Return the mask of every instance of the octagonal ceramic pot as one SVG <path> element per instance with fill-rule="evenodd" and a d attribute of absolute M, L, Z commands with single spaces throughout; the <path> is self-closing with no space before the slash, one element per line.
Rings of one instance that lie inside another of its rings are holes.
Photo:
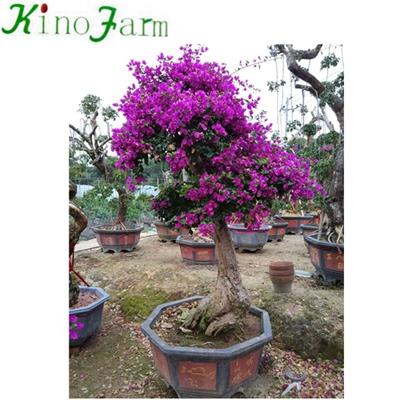
<path fill-rule="evenodd" d="M 191 235 L 179 235 L 176 240 L 180 247 L 181 255 L 184 261 L 189 264 L 216 264 L 217 260 L 215 254 L 215 242 L 196 242 L 191 239 Z"/>
<path fill-rule="evenodd" d="M 101 324 L 104 304 L 110 297 L 101 287 L 93 287 L 79 286 L 79 291 L 95 293 L 99 299 L 87 306 L 73 309 L 69 309 L 69 315 L 76 315 L 78 319 L 77 323 L 83 323 L 84 326 L 82 330 L 78 330 L 78 338 L 74 340 L 70 338 L 69 343 L 70 347 L 80 346 L 91 336 L 98 330 Z"/>
<path fill-rule="evenodd" d="M 338 281 L 344 284 L 344 244 L 338 244 L 325 241 L 326 235 L 324 234 L 320 235 L 322 240 L 317 240 L 318 234 L 314 233 L 304 237 L 304 239 L 308 245 L 308 249 L 311 261 L 316 270 L 316 275 L 321 275 L 326 282 Z"/>
<path fill-rule="evenodd" d="M 233 224 L 228 227 L 230 231 L 232 239 L 235 249 L 241 250 L 245 250 L 254 251 L 262 249 L 268 240 L 268 233 L 272 227 L 271 225 L 264 224 L 263 223 L 259 229 L 247 229 L 242 222 L 237 224 Z"/>
<path fill-rule="evenodd" d="M 175 242 L 179 235 L 185 235 L 189 234 L 189 230 L 185 227 L 182 227 L 178 229 L 176 229 L 169 227 L 166 223 L 159 221 L 155 221 L 154 224 L 156 228 L 158 237 L 159 237 L 160 241 L 165 242 Z"/>
<path fill-rule="evenodd" d="M 282 222 L 288 222 L 288 225 L 285 230 L 287 235 L 288 233 L 301 234 L 302 230 L 300 226 L 302 224 L 308 224 L 309 222 L 314 220 L 314 216 L 312 215 L 276 215 L 275 217 L 277 221 Z"/>
<path fill-rule="evenodd" d="M 170 346 L 154 332 L 152 328 L 165 309 L 179 305 L 185 302 L 191 302 L 203 298 L 199 296 L 189 298 L 162 304 L 157 307 L 141 326 L 142 331 L 150 341 L 155 364 L 168 386 L 172 386 L 179 398 L 217 398 L 230 397 L 234 394 L 245 389 L 249 383 L 257 377 L 262 352 L 264 345 L 271 341 L 273 337 L 269 316 L 265 310 L 252 306 L 250 312 L 260 318 L 261 334 L 249 340 L 230 347 L 221 349 L 215 348 L 202 348 Z"/>

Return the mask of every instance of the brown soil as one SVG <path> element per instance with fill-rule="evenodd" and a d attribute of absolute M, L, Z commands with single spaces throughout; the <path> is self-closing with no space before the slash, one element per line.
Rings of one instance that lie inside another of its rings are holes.
<path fill-rule="evenodd" d="M 136 311 L 130 314 L 125 310 L 123 302 L 131 298 L 139 298 L 142 306 L 153 303 L 161 293 L 170 301 L 198 295 L 205 296 L 214 286 L 217 274 L 217 265 L 188 265 L 182 259 L 178 243 L 159 241 L 157 235 L 142 237 L 136 248 L 131 253 L 104 253 L 99 248 L 76 252 L 75 257 L 75 269 L 90 285 L 102 287 L 111 297 L 104 305 L 102 325 L 95 335 L 87 340 L 80 350 L 79 355 L 70 357 L 70 398 L 177 398 L 175 391 L 167 387 L 154 365 L 149 342 L 139 329 L 147 314 L 143 311 Z M 294 262 L 295 269 L 315 273 L 302 235 L 289 235 L 280 242 L 268 242 L 263 249 L 253 252 L 244 251 L 236 253 L 243 281 L 252 298 L 253 305 L 268 310 L 268 301 L 281 304 L 286 315 L 302 313 L 308 303 L 322 311 L 326 320 L 336 328 L 343 329 L 344 300 L 343 285 L 327 284 L 320 279 L 295 277 L 291 294 L 275 294 L 268 273 L 268 262 L 284 260 Z M 308 377 L 303 383 L 300 393 L 294 388 L 283 398 L 320 398 L 324 397 L 343 398 L 343 362 L 331 359 L 303 359 L 285 345 L 272 325 L 274 339 L 267 345 L 258 377 L 250 385 L 246 392 L 246 397 L 259 398 L 279 398 L 290 382 L 284 375 L 287 368 L 294 374 L 307 373 Z"/>
<path fill-rule="evenodd" d="M 73 306 L 68 308 L 71 309 L 77 309 L 77 308 L 89 306 L 91 304 L 95 301 L 99 299 L 99 298 L 95 293 L 87 292 L 80 292 L 79 294 L 77 303 Z"/>

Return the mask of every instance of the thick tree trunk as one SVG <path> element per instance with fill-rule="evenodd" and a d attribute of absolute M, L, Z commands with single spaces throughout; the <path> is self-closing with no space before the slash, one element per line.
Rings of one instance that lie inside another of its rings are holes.
<path fill-rule="evenodd" d="M 117 214 L 115 222 L 117 224 L 121 224 L 119 223 L 125 224 L 126 220 L 127 213 L 128 207 L 127 208 L 128 200 L 128 196 L 124 188 L 117 190 L 119 196 L 118 201 L 118 207 Z"/>
<path fill-rule="evenodd" d="M 251 300 L 249 294 L 243 285 L 236 257 L 235 251 L 227 224 L 225 219 L 216 219 L 214 226 L 214 240 L 216 248 L 216 255 L 218 262 L 218 272 L 217 281 L 214 290 L 200 302 L 196 309 L 192 310 L 185 322 L 184 326 L 188 328 L 193 328 L 197 326 L 204 330 L 206 335 L 211 336 L 217 335 L 221 332 L 234 328 L 248 313 L 251 306 Z"/>
<path fill-rule="evenodd" d="M 73 217 L 74 223 L 70 225 L 69 230 L 69 257 L 71 257 L 74 252 L 74 246 L 78 243 L 81 232 L 87 227 L 88 221 L 87 217 L 79 207 L 74 204 L 71 200 L 75 197 L 76 193 L 76 185 L 69 181 L 69 215 Z M 78 285 L 74 284 L 70 272 L 69 275 L 69 307 L 73 306 L 78 300 L 79 293 L 79 289 Z"/>
<path fill-rule="evenodd" d="M 328 193 L 324 200 L 327 208 L 327 212 L 330 223 L 328 237 L 332 231 L 333 236 L 331 241 L 336 241 L 340 231 L 341 238 L 345 236 L 342 228 L 344 224 L 344 147 L 340 148 L 335 159 L 334 169 Z"/>

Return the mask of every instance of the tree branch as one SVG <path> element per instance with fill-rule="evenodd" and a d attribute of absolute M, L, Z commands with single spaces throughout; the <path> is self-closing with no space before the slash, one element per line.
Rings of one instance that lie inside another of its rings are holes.
<path fill-rule="evenodd" d="M 287 48 L 283 45 L 277 45 L 278 52 L 286 56 L 287 66 L 288 70 L 294 75 L 309 84 L 311 86 L 296 85 L 296 88 L 300 88 L 306 90 L 319 97 L 326 91 L 326 87 L 312 74 L 300 66 L 297 62 L 303 59 L 311 59 L 316 57 L 323 46 L 318 44 L 315 49 L 306 51 L 293 49 L 293 45 L 287 44 Z M 344 100 L 334 94 L 332 94 L 330 103 L 328 103 L 338 120 L 342 132 L 344 132 Z"/>

